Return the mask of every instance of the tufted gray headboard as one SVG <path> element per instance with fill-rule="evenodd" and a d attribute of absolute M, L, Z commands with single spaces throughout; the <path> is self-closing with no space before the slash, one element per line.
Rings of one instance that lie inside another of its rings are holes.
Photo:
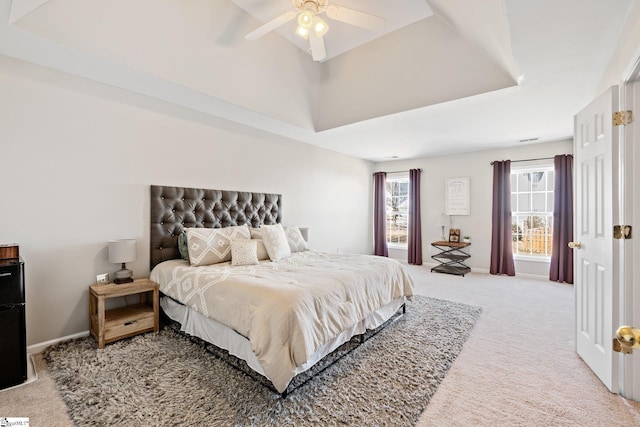
<path fill-rule="evenodd" d="M 281 204 L 282 196 L 278 194 L 215 190 L 162 186 L 152 185 L 150 189 L 150 269 L 162 261 L 180 258 L 178 247 L 178 237 L 185 227 L 221 228 L 230 226 L 247 224 L 253 227 L 258 227 L 262 224 L 273 224 L 281 222 Z"/>

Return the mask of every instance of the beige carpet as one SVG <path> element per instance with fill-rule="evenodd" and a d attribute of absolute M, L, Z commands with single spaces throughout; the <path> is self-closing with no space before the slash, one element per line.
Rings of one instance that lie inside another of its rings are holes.
<path fill-rule="evenodd" d="M 424 267 L 409 266 L 419 294 L 483 307 L 483 313 L 461 353 L 418 422 L 418 426 L 485 425 L 564 425 L 597 426 L 605 425 L 640 426 L 640 403 L 632 402 L 608 392 L 574 352 L 573 335 L 573 290 L 571 286 L 544 281 L 473 274 L 462 277 L 431 273 Z M 45 368 L 39 364 L 39 380 L 33 383 L 0 393 L 0 416 L 30 417 L 31 426 L 71 426 L 62 402 Z"/>
<path fill-rule="evenodd" d="M 542 280 L 523 279 L 483 274 L 471 274 L 464 277 L 423 273 L 423 268 L 411 266 L 410 270 L 416 282 L 418 293 L 483 307 L 483 314 L 459 356 L 420 419 L 418 426 L 521 425 L 562 426 L 640 426 L 640 403 L 632 402 L 610 393 L 574 352 L 573 301 L 573 286 Z"/>
<path fill-rule="evenodd" d="M 38 379 L 22 386 L 0 391 L 0 417 L 28 417 L 30 426 L 33 427 L 48 426 L 65 427 L 73 425 L 67 414 L 66 406 L 57 391 L 55 385 L 46 368 L 46 363 L 42 360 L 41 353 L 33 357 L 38 375 Z"/>

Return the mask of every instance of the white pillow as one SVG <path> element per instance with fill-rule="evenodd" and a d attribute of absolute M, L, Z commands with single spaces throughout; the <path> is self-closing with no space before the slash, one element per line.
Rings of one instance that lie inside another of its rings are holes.
<path fill-rule="evenodd" d="M 303 237 L 298 227 L 296 226 L 286 226 L 285 229 L 286 235 L 290 249 L 292 253 L 304 251 L 308 249 L 306 242 Z"/>
<path fill-rule="evenodd" d="M 271 261 L 277 261 L 289 257 L 291 252 L 283 226 L 279 224 L 268 226 L 264 225 L 260 228 L 263 229 L 263 242 Z"/>
<path fill-rule="evenodd" d="M 254 265 L 259 263 L 257 252 L 257 240 L 233 240 L 231 243 L 231 262 L 233 266 L 250 265 Z"/>
<path fill-rule="evenodd" d="M 231 241 L 235 239 L 250 239 L 250 234 L 249 229 L 246 225 L 221 228 L 186 228 L 190 264 L 193 266 L 198 266 L 214 264 L 231 260 Z"/>

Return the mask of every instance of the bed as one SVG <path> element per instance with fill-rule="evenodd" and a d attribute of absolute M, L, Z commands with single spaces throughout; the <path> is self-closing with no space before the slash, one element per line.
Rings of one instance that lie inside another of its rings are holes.
<path fill-rule="evenodd" d="M 182 331 L 205 341 L 246 362 L 249 368 L 268 379 L 276 390 L 285 397 L 292 379 L 356 336 L 379 327 L 405 306 L 405 301 L 413 296 L 413 282 L 401 263 L 384 257 L 350 254 L 326 253 L 309 250 L 294 226 L 282 227 L 281 204 L 282 196 L 278 194 L 241 192 L 161 186 L 151 186 L 150 278 L 160 285 L 162 310 L 166 316 L 179 324 Z M 249 262 L 244 263 L 244 249 L 250 249 Z M 185 239 L 190 244 L 179 248 Z M 202 256 L 203 246 L 209 252 Z M 282 243 L 283 232 L 287 243 Z"/>

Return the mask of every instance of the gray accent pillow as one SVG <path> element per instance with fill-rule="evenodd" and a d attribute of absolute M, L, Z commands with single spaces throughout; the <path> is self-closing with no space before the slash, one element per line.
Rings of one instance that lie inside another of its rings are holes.
<path fill-rule="evenodd" d="M 188 244 L 186 232 L 182 232 L 178 237 L 178 246 L 179 252 L 182 258 L 183 259 L 189 261 L 188 246 Z"/>

